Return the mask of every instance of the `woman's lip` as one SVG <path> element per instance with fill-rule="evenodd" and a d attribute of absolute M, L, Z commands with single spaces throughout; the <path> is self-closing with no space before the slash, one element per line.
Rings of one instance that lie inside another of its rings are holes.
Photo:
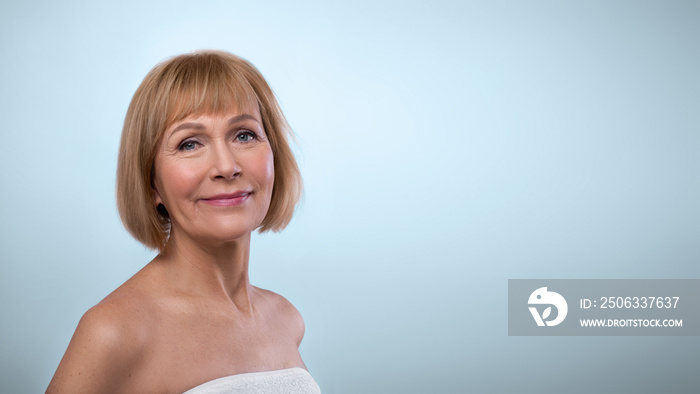
<path fill-rule="evenodd" d="M 246 191 L 244 192 L 239 192 L 227 194 L 221 194 L 206 198 L 200 200 L 208 205 L 221 206 L 233 206 L 242 204 L 253 192 Z"/>

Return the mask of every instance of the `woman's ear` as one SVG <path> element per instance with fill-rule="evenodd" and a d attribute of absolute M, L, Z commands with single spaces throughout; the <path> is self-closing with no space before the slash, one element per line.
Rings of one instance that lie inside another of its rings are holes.
<path fill-rule="evenodd" d="M 169 219 L 169 214 L 163 203 L 163 202 L 156 188 L 154 186 L 153 190 L 154 200 L 156 208 L 156 210 L 160 215 L 160 216 L 164 218 Z"/>

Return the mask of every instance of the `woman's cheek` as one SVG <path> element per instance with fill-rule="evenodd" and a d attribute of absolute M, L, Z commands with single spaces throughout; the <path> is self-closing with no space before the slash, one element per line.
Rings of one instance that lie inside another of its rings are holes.
<path fill-rule="evenodd" d="M 260 168 L 264 168 L 264 174 L 266 181 L 269 185 L 270 189 L 274 180 L 274 161 L 273 156 L 271 151 L 268 146 L 268 150 L 265 155 L 261 159 Z"/>
<path fill-rule="evenodd" d="M 171 190 L 176 194 L 175 198 L 189 197 L 196 189 L 202 180 L 206 175 L 206 171 L 195 163 L 177 163 L 168 167 L 171 170 L 164 174 L 164 176 L 168 181 L 167 189 Z"/>

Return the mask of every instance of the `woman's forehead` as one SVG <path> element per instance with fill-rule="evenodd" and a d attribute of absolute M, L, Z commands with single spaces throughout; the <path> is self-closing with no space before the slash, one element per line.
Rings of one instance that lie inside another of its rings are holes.
<path fill-rule="evenodd" d="M 229 110 L 225 110 L 214 112 L 199 112 L 185 115 L 180 119 L 173 122 L 167 127 L 168 129 L 180 124 L 187 122 L 196 122 L 203 119 L 212 118 L 241 119 L 248 119 L 252 118 L 262 124 L 261 114 L 258 105 L 246 105 L 244 106 L 238 106 L 234 107 Z"/>

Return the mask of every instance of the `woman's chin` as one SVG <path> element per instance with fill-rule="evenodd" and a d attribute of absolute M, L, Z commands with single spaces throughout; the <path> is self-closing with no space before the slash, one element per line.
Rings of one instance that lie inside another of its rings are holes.
<path fill-rule="evenodd" d="M 216 220 L 198 221 L 192 225 L 183 228 L 175 224 L 171 232 L 171 239 L 178 243 L 185 240 L 183 238 L 188 238 L 204 245 L 212 246 L 223 245 L 249 239 L 252 231 L 259 227 L 261 220 L 252 220 L 253 218 L 239 217 L 233 218 L 221 218 L 221 220 Z"/>

